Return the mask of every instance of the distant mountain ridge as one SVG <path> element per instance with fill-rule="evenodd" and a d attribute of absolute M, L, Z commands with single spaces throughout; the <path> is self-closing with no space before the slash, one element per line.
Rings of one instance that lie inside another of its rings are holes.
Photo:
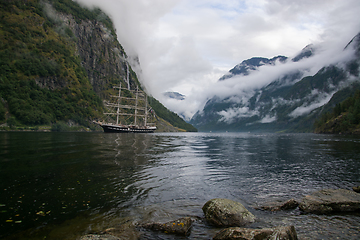
<path fill-rule="evenodd" d="M 324 111 L 328 111 L 339 102 L 348 97 L 359 84 L 360 42 L 359 33 L 344 49 L 354 48 L 356 54 L 351 59 L 322 67 L 315 75 L 309 76 L 306 68 L 292 69 L 269 80 L 270 83 L 260 88 L 255 88 L 223 98 L 215 96 L 208 100 L 204 108 L 193 116 L 190 122 L 201 131 L 278 131 L 309 132 L 313 131 L 315 119 Z M 291 63 L 295 64 L 299 62 L 311 60 L 317 53 L 316 47 L 308 45 L 296 56 L 290 60 L 286 57 L 280 56 L 271 59 L 261 58 L 253 58 L 244 61 L 230 70 L 228 74 L 224 75 L 219 81 L 227 81 L 232 78 L 236 77 L 236 81 L 241 81 L 247 77 L 253 75 L 262 69 L 265 64 L 269 68 Z"/>
<path fill-rule="evenodd" d="M 179 100 L 185 100 L 186 97 L 184 97 L 186 96 L 177 92 L 165 92 L 164 95 L 165 97 L 174 99 Z"/>
<path fill-rule="evenodd" d="M 297 62 L 305 58 L 309 58 L 309 57 L 313 56 L 316 50 L 313 44 L 310 44 L 308 45 L 304 48 L 301 50 L 301 52 L 292 59 L 293 62 Z"/>
<path fill-rule="evenodd" d="M 269 59 L 261 57 L 254 57 L 250 59 L 246 60 L 239 64 L 229 71 L 229 74 L 224 75 L 224 76 L 219 79 L 220 81 L 231 78 L 236 75 L 241 75 L 246 76 L 250 74 L 251 72 L 256 70 L 260 67 L 266 65 L 274 65 L 277 61 L 282 63 L 286 61 L 288 57 L 282 56 L 276 56 L 275 58 Z"/>
<path fill-rule="evenodd" d="M 252 71 L 255 71 L 259 69 L 259 67 L 266 65 L 270 65 L 274 66 L 277 63 L 285 63 L 288 59 L 288 57 L 283 56 L 279 55 L 270 59 L 262 57 L 254 57 L 250 59 L 244 61 L 237 65 L 229 71 L 229 73 L 220 78 L 219 81 L 220 81 L 241 75 L 245 76 L 249 75 Z M 298 54 L 290 61 L 297 62 L 305 58 L 307 58 L 313 56 L 315 49 L 314 45 L 311 44 L 302 49 L 302 51 Z"/>

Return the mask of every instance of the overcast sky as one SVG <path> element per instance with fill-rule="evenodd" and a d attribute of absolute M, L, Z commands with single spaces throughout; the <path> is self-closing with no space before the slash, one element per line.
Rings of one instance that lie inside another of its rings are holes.
<path fill-rule="evenodd" d="M 335 56 L 334 51 L 341 51 L 344 47 L 360 30 L 360 0 L 355 0 L 100 0 L 76 0 L 86 5 L 99 7 L 111 17 L 114 22 L 119 41 L 125 49 L 129 56 L 139 56 L 142 72 L 139 77 L 149 93 L 155 97 L 172 110 L 180 114 L 185 114 L 188 118 L 204 106 L 206 100 L 214 95 L 234 94 L 234 89 L 245 92 L 249 87 L 248 83 L 253 87 L 260 87 L 269 80 L 264 80 L 264 74 L 257 79 L 253 77 L 239 85 L 237 81 L 224 81 L 219 84 L 218 79 L 237 64 L 252 57 L 264 57 L 271 58 L 278 55 L 293 57 L 303 48 L 310 43 L 321 44 L 332 51 L 317 61 L 317 65 L 321 65 L 319 61 L 329 61 L 329 56 Z M 180 101 L 164 98 L 163 93 L 169 91 L 174 91 L 186 95 L 186 100 Z"/>

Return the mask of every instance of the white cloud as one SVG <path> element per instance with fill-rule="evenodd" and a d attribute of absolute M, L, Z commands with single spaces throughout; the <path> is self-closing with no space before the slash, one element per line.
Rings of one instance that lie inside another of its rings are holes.
<path fill-rule="evenodd" d="M 289 114 L 290 117 L 294 117 L 294 118 L 302 115 L 310 113 L 313 110 L 324 105 L 324 104 L 328 103 L 335 92 L 334 92 L 327 94 L 328 93 L 323 93 L 319 95 L 317 101 L 311 103 L 310 105 L 306 104 L 306 103 L 299 107 Z M 314 96 L 315 95 L 319 94 L 317 92 L 313 92 Z"/>
<path fill-rule="evenodd" d="M 222 121 L 225 122 L 229 124 L 233 122 L 235 119 L 247 117 L 251 117 L 259 114 L 258 111 L 253 111 L 251 110 L 247 107 L 242 107 L 238 108 L 231 108 L 218 112 L 218 113 L 222 118 L 218 121 Z"/>
<path fill-rule="evenodd" d="M 116 28 L 119 40 L 129 55 L 139 55 L 142 71 L 140 78 L 143 84 L 150 93 L 173 111 L 186 114 L 190 118 L 195 112 L 203 107 L 207 99 L 215 95 L 227 97 L 235 93 L 246 93 L 255 87 L 260 87 L 268 83 L 276 74 L 299 67 L 303 69 L 308 69 L 308 74 L 312 74 L 325 63 L 334 62 L 339 52 L 360 29 L 360 23 L 357 19 L 360 11 L 360 2 L 356 0 L 321 0 L 317 1 L 307 0 L 302 1 L 294 0 L 187 0 L 75 0 L 89 6 L 98 6 L 112 18 Z M 262 68 L 263 73 L 258 73 L 251 77 L 220 82 L 216 81 L 231 68 L 242 61 L 255 56 L 261 56 L 270 58 L 277 55 L 294 56 L 297 52 L 308 44 L 324 42 L 324 48 L 321 57 L 296 64 L 279 65 L 278 68 Z M 164 98 L 163 92 L 176 91 L 187 96 L 186 100 L 177 102 Z M 326 51 L 333 48 L 337 51 Z"/>
<path fill-rule="evenodd" d="M 262 123 L 270 123 L 276 121 L 276 116 L 270 117 L 272 116 L 267 115 L 262 119 L 259 121 Z"/>

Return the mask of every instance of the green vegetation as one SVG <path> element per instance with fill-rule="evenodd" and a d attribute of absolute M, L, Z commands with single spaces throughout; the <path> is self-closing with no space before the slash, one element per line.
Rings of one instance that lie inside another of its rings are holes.
<path fill-rule="evenodd" d="M 316 130 L 314 131 L 317 133 L 353 133 L 357 132 L 360 133 L 360 90 L 357 90 L 354 96 L 348 98 L 342 102 L 337 104 L 336 105 L 331 112 L 324 113 L 315 123 Z"/>
<path fill-rule="evenodd" d="M 197 132 L 197 129 L 190 124 L 185 122 L 182 118 L 180 118 L 177 114 L 170 111 L 166 108 L 159 102 L 154 98 L 150 97 L 149 98 L 149 103 L 155 111 L 157 115 L 158 116 L 163 119 L 169 122 L 174 126 L 178 128 L 183 129 L 189 132 Z"/>
<path fill-rule="evenodd" d="M 109 29 L 111 29 L 113 35 L 116 36 L 116 34 L 111 19 L 98 8 L 95 8 L 95 9 L 91 11 L 87 9 L 82 7 L 72 0 L 50 0 L 57 11 L 72 15 L 73 15 L 78 23 L 80 23 L 82 19 L 83 20 L 96 20 L 100 21 L 105 24 L 105 26 Z"/>
<path fill-rule="evenodd" d="M 5 112 L 6 114 L 6 109 L 3 104 L 1 100 L 0 102 L 0 122 L 5 120 L 6 119 Z M 1 95 L 0 98 L 1 99 Z"/>
<path fill-rule="evenodd" d="M 0 94 L 1 98 L 0 107 L 0 122 L 4 122 L 7 117 L 5 102 L 8 107 L 9 115 L 8 124 L 38 125 L 49 124 L 72 119 L 80 124 L 82 120 L 98 117 L 102 111 L 102 101 L 93 91 L 84 69 L 78 56 L 74 55 L 75 51 L 75 41 L 69 37 L 71 30 L 65 35 L 60 34 L 54 30 L 54 21 L 45 14 L 39 1 L 4 1 L 0 2 L 1 10 L 0 24 L 1 28 L 0 35 L 1 40 L 0 47 Z M 58 7 L 65 3 L 70 6 L 75 5 L 66 3 L 71 1 L 54 1 Z M 83 13 L 90 12 L 84 9 Z"/>

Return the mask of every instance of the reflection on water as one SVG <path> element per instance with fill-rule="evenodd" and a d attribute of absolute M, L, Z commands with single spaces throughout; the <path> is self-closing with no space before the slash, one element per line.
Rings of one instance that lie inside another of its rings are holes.
<path fill-rule="evenodd" d="M 202 221 L 203 214 L 201 208 L 207 200 L 218 197 L 231 199 L 243 203 L 259 220 L 251 227 L 270 227 L 280 225 L 294 225 L 301 239 L 357 239 L 360 228 L 360 214 L 334 215 L 330 216 L 303 214 L 298 210 L 271 213 L 255 210 L 253 207 L 275 200 L 285 200 L 289 198 L 301 199 L 305 195 L 322 188 L 350 188 L 360 184 L 360 137 L 304 134 L 254 134 L 228 133 L 220 134 L 190 133 L 134 134 L 72 133 L 46 133 L 0 132 L 0 238 L 5 239 L 59 239 L 75 239 L 86 233 L 97 233 L 111 227 L 130 226 L 137 222 L 150 221 L 166 221 L 185 216 L 191 216 L 199 220 L 194 223 L 189 239 L 210 239 L 219 230 L 212 228 Z M 174 237 L 146 231 L 140 233 L 144 239 L 173 239 Z M 136 229 L 129 227 L 127 231 L 129 240 L 137 235 Z"/>

